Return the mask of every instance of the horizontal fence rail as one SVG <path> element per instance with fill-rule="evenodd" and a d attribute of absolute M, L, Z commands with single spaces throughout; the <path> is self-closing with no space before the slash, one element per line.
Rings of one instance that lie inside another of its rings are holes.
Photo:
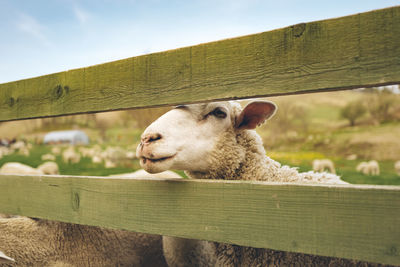
<path fill-rule="evenodd" d="M 317 90 L 334 90 L 400 83 L 400 7 L 389 8 L 335 19 L 300 24 L 277 30 L 158 53 L 135 57 L 85 68 L 77 69 L 9 83 L 0 84 L 0 121 L 29 118 L 124 109 L 131 108 L 157 106 L 227 99 L 232 99 L 306 92 Z"/>
<path fill-rule="evenodd" d="M 3 175 L 0 180 L 0 210 L 9 213 L 74 223 L 92 225 L 150 233 L 225 242 L 248 246 L 347 258 L 390 264 L 400 264 L 400 187 L 348 185 L 332 186 L 264 183 L 259 182 L 194 180 L 174 179 L 167 180 L 157 179 L 127 179 L 62 176 L 23 176 Z"/>

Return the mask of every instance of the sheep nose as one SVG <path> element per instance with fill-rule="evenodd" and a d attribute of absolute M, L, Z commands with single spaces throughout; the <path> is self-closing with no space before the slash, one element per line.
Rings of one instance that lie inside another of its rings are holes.
<path fill-rule="evenodd" d="M 146 134 L 143 138 L 142 136 L 141 143 L 144 144 L 148 144 L 156 141 L 161 139 L 162 138 L 161 134 L 157 133 L 148 133 L 150 134 Z"/>

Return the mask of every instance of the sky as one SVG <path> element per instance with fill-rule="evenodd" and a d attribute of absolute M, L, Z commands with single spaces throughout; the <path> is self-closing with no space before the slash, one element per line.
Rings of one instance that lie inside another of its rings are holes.
<path fill-rule="evenodd" d="M 289 26 L 294 24 L 343 16 L 398 5 L 400 0 L 337 0 L 333 1 L 313 0 L 230 0 L 164 0 L 104 0 L 90 1 L 68 0 L 0 0 L 0 83 L 12 81 L 103 63 L 114 60 L 229 38 L 261 32 Z"/>

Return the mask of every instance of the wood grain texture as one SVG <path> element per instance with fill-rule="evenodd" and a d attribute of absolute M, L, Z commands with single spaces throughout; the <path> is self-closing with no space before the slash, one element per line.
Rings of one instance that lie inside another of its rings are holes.
<path fill-rule="evenodd" d="M 318 90 L 334 90 L 400 83 L 400 7 L 390 8 L 334 19 L 300 24 L 277 30 L 158 53 L 135 57 L 108 63 L 4 84 L 0 84 L 0 121 L 29 118 L 144 107 L 170 105 L 216 100 L 245 98 L 307 92 Z"/>
<path fill-rule="evenodd" d="M 241 245 L 356 259 L 389 264 L 400 264 L 400 187 L 390 186 L 359 186 L 354 185 L 334 186 L 275 184 L 256 182 L 193 180 L 131 179 L 111 179 L 83 177 L 51 176 L 23 176 L 1 175 L 0 180 L 0 212 L 23 215 L 75 223 L 101 226 L 135 231 L 225 242 Z"/>

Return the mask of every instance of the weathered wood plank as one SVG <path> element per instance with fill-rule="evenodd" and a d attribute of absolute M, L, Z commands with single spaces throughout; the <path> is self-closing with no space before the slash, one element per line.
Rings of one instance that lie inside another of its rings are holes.
<path fill-rule="evenodd" d="M 271 184 L 258 182 L 177 180 L 111 179 L 82 177 L 22 176 L 2 175 L 0 179 L 0 212 L 23 215 L 75 223 L 93 225 L 144 232 L 227 242 L 242 245 L 349 258 L 389 264 L 400 264 L 400 187 L 390 186 L 359 186 L 355 185 L 335 186 L 321 186 L 282 184 Z"/>
<path fill-rule="evenodd" d="M 232 99 L 306 92 L 317 90 L 332 90 L 400 83 L 400 12 L 400 6 L 345 17 L 301 24 L 277 30 L 158 53 L 146 55 L 108 63 L 0 85 L 0 121 L 37 117 L 50 116 L 131 108 L 206 101 L 221 99 Z"/>

